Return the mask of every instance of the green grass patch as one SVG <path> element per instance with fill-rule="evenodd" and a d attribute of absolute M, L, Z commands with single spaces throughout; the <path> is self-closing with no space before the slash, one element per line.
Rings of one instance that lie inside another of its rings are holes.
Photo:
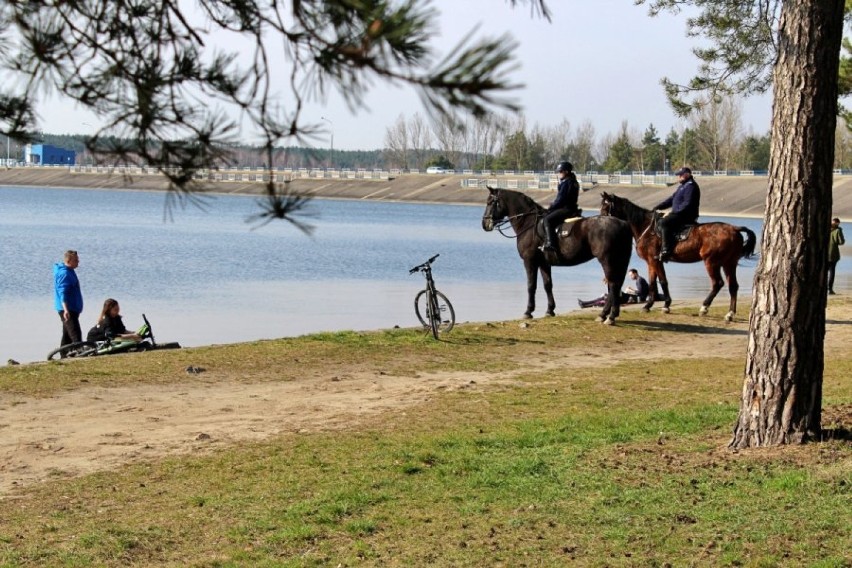
<path fill-rule="evenodd" d="M 646 360 L 579 368 L 525 370 L 512 375 L 511 382 L 435 394 L 430 403 L 380 415 L 346 431 L 285 435 L 265 443 L 242 443 L 203 457 L 174 457 L 75 479 L 47 482 L 3 501 L 0 510 L 0 566 L 564 566 L 850 566 L 848 528 L 852 523 L 852 453 L 848 439 L 768 451 L 733 453 L 724 449 L 737 413 L 744 360 L 709 356 L 687 360 Z M 668 316 L 678 332 L 628 314 L 619 328 L 607 328 L 575 317 L 536 321 L 527 329 L 516 323 L 459 326 L 448 341 L 434 342 L 417 329 L 367 333 L 348 332 L 242 345 L 133 356 L 130 376 L 122 375 L 116 358 L 39 366 L 40 387 L 17 386 L 19 369 L 0 373 L 1 390 L 38 396 L 87 384 L 186 382 L 180 366 L 199 364 L 214 374 L 229 369 L 235 380 L 296 380 L 299 372 L 344 373 L 353 366 L 378 372 L 415 375 L 433 370 L 512 373 L 518 354 L 541 351 L 543 358 L 563 346 L 626 346 L 672 340 L 679 333 L 741 333 L 713 319 L 698 322 L 687 314 Z M 834 355 L 826 359 L 825 415 L 852 405 L 851 357 Z"/>

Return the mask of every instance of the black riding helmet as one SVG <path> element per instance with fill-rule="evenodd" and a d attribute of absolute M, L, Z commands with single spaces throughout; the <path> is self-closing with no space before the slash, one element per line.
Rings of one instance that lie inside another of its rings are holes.
<path fill-rule="evenodd" d="M 562 161 L 556 166 L 555 173 L 564 172 L 568 173 L 573 171 L 573 166 L 570 162 L 566 161 Z"/>

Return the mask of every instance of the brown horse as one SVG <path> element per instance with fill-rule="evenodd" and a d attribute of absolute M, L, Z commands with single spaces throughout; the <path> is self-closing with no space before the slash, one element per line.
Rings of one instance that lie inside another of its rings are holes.
<path fill-rule="evenodd" d="M 510 223 L 517 239 L 517 250 L 523 261 L 527 276 L 528 303 L 524 317 L 531 318 L 535 307 L 535 296 L 537 285 L 537 273 L 541 272 L 543 284 L 548 300 L 546 315 L 555 316 L 555 302 L 552 291 L 551 266 L 575 266 L 596 258 L 603 268 L 608 290 L 606 302 L 597 320 L 612 325 L 620 313 L 620 291 L 626 275 L 632 251 L 632 237 L 629 226 L 623 221 L 610 217 L 588 217 L 562 225 L 558 233 L 558 252 L 544 252 L 539 248 L 544 240 L 539 232 L 539 222 L 545 210 L 527 195 L 515 191 L 488 187 L 489 193 L 481 224 L 485 231 L 500 230 L 504 224 Z"/>
<path fill-rule="evenodd" d="M 738 285 L 736 270 L 740 258 L 752 258 L 756 244 L 756 235 L 750 228 L 719 222 L 696 224 L 690 231 L 688 237 L 676 244 L 671 258 L 673 262 L 688 263 L 703 261 L 711 282 L 711 291 L 704 301 L 699 313 L 705 315 L 714 299 L 723 286 L 722 271 L 725 275 L 730 295 L 729 310 L 725 317 L 726 321 L 731 321 L 736 313 Z M 656 223 L 659 216 L 657 212 L 643 208 L 624 198 L 603 192 L 600 215 L 609 215 L 625 220 L 631 226 L 638 256 L 647 262 L 650 291 L 649 299 L 642 309 L 648 312 L 656 300 L 656 283 L 659 278 L 665 303 L 663 311 L 668 313 L 671 301 L 664 264 L 658 260 L 661 244 L 661 240 L 656 230 Z"/>

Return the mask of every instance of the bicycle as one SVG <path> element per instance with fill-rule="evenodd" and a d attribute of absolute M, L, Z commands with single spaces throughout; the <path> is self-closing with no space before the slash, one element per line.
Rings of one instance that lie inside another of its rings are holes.
<path fill-rule="evenodd" d="M 426 288 L 418 293 L 415 298 L 415 312 L 422 325 L 427 329 L 431 329 L 434 338 L 439 340 L 439 334 L 449 332 L 455 324 L 455 315 L 453 307 L 445 295 L 436 289 L 432 273 L 431 265 L 440 255 L 436 254 L 424 263 L 410 269 L 408 273 L 423 272 L 426 279 Z"/>
<path fill-rule="evenodd" d="M 142 339 L 111 338 L 101 341 L 82 341 L 64 345 L 50 352 L 47 356 L 48 361 L 57 359 L 89 357 L 112 354 L 167 349 L 176 349 L 182 347 L 176 342 L 156 344 L 150 323 L 142 313 L 144 323 L 136 333 Z"/>

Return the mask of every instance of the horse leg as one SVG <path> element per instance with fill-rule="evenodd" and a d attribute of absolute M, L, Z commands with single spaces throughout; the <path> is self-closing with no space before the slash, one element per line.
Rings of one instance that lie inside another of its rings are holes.
<path fill-rule="evenodd" d="M 724 269 L 725 275 L 727 280 L 730 297 L 729 311 L 725 316 L 726 321 L 731 322 L 736 314 L 737 302 L 737 296 L 739 287 L 736 272 L 737 263 L 734 261 Z"/>
<path fill-rule="evenodd" d="M 663 286 L 663 297 L 658 299 L 665 300 L 668 296 L 667 282 L 663 282 L 665 278 L 665 272 L 662 263 L 652 256 L 647 262 L 648 268 L 649 292 L 648 299 L 642 308 L 642 312 L 649 312 L 657 299 L 657 286 L 658 280 Z M 668 304 L 663 309 L 664 312 L 668 312 Z"/>
<path fill-rule="evenodd" d="M 714 299 L 723 286 L 721 267 L 713 263 L 712 259 L 706 258 L 704 261 L 707 272 L 710 278 L 711 288 L 710 292 L 705 299 L 699 312 L 699 315 L 706 315 Z"/>
<path fill-rule="evenodd" d="M 547 306 L 546 316 L 555 316 L 555 308 L 556 306 L 553 294 L 553 285 L 551 269 L 551 265 L 547 264 L 543 264 L 540 266 L 540 270 L 542 277 L 543 285 L 547 298 L 548 303 Z"/>
<path fill-rule="evenodd" d="M 609 325 L 613 325 L 620 314 L 620 299 L 621 293 L 619 285 L 613 282 L 608 280 L 607 289 L 608 287 L 608 292 L 606 301 L 600 314 L 596 321 Z"/>
<path fill-rule="evenodd" d="M 657 260 L 653 262 L 656 264 L 656 272 L 659 277 L 660 287 L 661 287 L 664 304 L 661 310 L 664 313 L 669 313 L 672 300 L 669 291 L 667 277 L 663 263 Z"/>
<path fill-rule="evenodd" d="M 537 287 L 537 275 L 538 267 L 535 261 L 531 259 L 524 259 L 524 263 L 527 276 L 527 286 L 528 298 L 527 309 L 523 316 L 524 319 L 530 319 L 535 309 L 535 298 Z"/>

